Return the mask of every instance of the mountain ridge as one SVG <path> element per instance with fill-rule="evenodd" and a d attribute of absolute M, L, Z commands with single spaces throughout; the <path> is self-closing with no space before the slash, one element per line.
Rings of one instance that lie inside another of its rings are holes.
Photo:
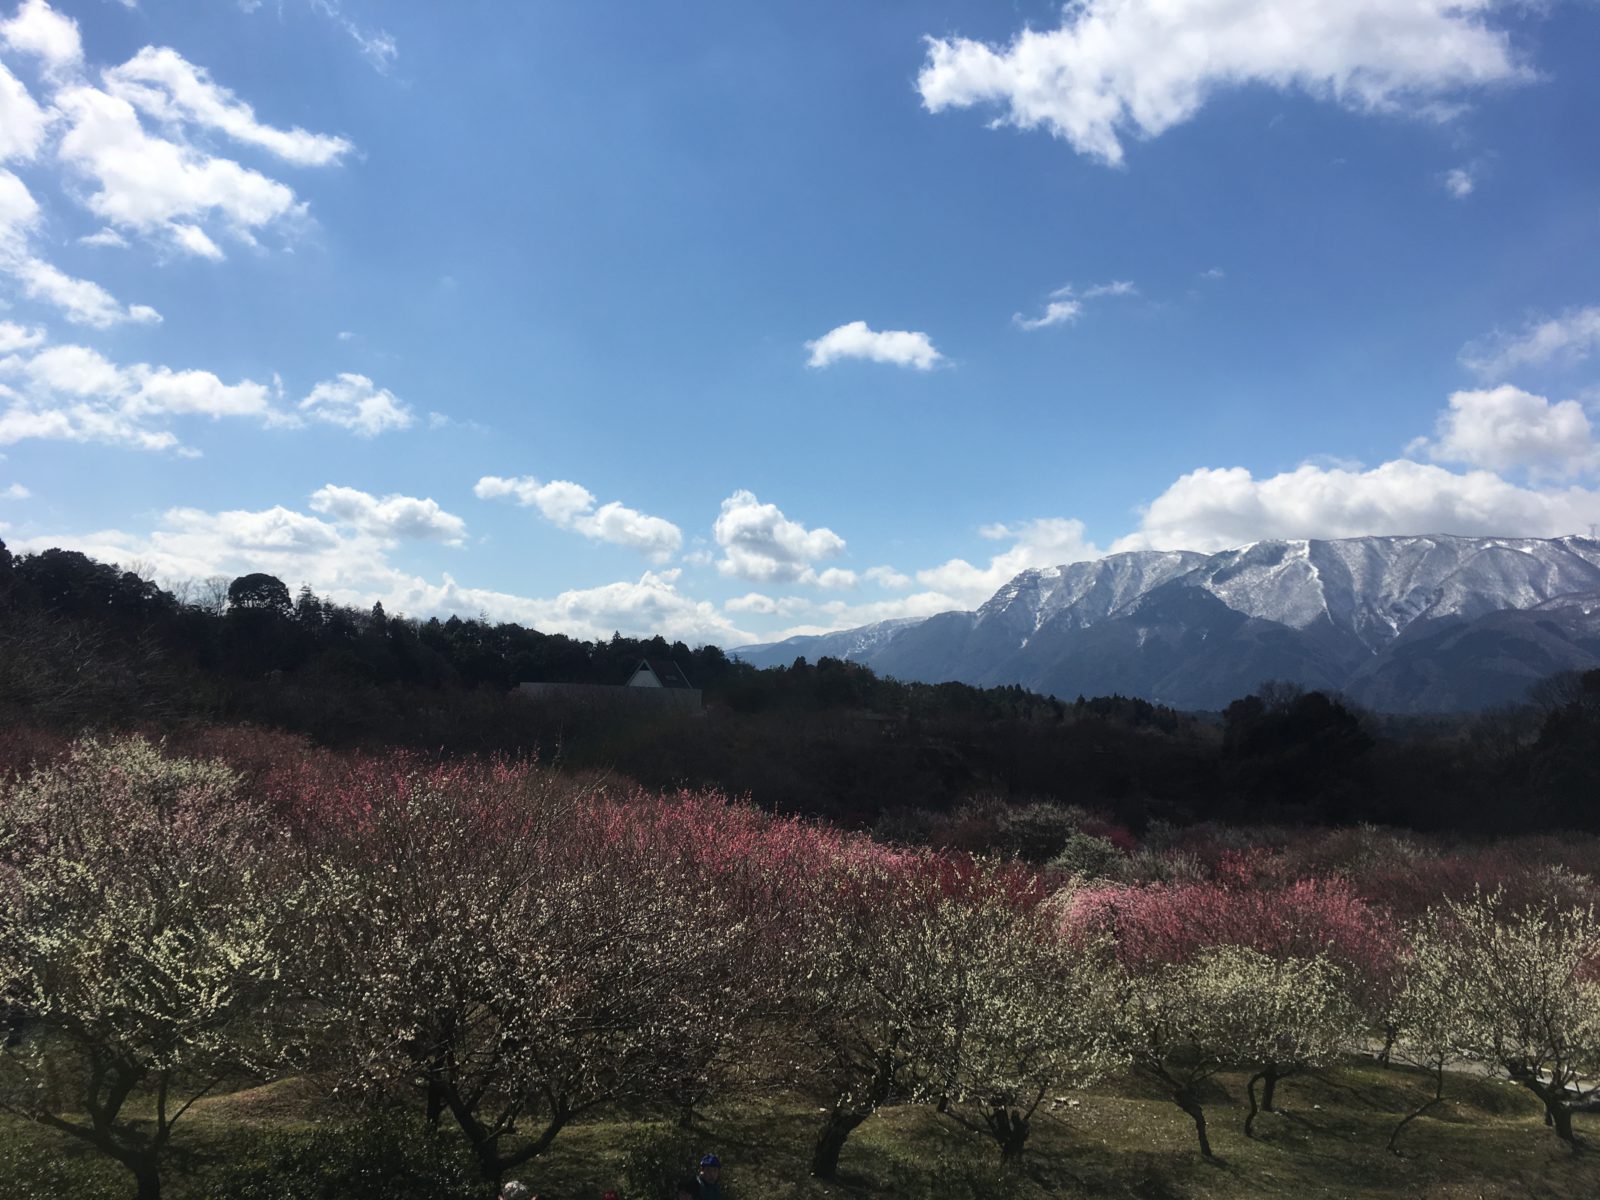
<path fill-rule="evenodd" d="M 1348 692 L 1352 698 L 1387 711 L 1474 709 L 1513 700 L 1543 673 L 1600 666 L 1600 539 L 1577 536 L 1546 539 L 1441 535 L 1401 535 L 1342 539 L 1267 540 L 1211 554 L 1186 551 L 1129 551 L 1094 560 L 1021 571 L 974 611 L 954 611 L 734 650 L 756 666 L 779 665 L 800 656 L 848 658 L 895 677 L 930 682 L 954 680 L 981 685 L 1016 684 L 1059 695 L 1117 692 L 1187 708 L 1217 708 L 1271 677 Z"/>

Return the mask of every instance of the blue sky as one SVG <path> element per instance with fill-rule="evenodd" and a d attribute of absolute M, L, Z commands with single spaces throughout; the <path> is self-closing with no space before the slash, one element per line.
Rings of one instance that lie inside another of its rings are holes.
<path fill-rule="evenodd" d="M 1139 547 L 1215 549 L 1263 538 L 1435 532 L 1552 536 L 1600 523 L 1592 415 L 1600 397 L 1599 4 L 1434 0 L 1087 0 L 1070 8 L 1034 3 L 581 4 L 477 2 L 0 0 L 0 534 L 14 550 L 66 545 L 176 581 L 265 569 L 343 600 L 422 616 L 484 613 L 585 636 L 648 632 L 728 644 L 979 604 L 1015 571 Z"/>

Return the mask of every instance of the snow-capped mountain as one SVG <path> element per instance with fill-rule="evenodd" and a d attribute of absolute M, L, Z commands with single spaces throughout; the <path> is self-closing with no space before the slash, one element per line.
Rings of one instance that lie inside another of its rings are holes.
<path fill-rule="evenodd" d="M 933 682 L 953 679 L 983 685 L 1015 683 L 1063 696 L 1120 692 L 1191 708 L 1218 707 L 1271 677 L 1348 691 L 1357 699 L 1393 711 L 1470 708 L 1517 699 L 1528 684 L 1552 671 L 1600 666 L 1600 539 L 1576 537 L 1542 539 L 1410 536 L 1300 541 L 1267 541 L 1211 555 L 1183 552 L 1137 552 L 1020 573 L 975 612 L 955 612 L 737 650 L 740 657 L 759 666 L 830 655 L 860 661 L 887 675 Z"/>

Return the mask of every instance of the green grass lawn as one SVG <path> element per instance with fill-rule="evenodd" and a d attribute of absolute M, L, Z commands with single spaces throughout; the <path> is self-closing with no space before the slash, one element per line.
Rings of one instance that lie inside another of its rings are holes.
<path fill-rule="evenodd" d="M 1003 1174 L 993 1144 L 924 1106 L 889 1108 L 861 1126 L 845 1150 L 837 1184 L 810 1180 L 805 1169 L 818 1107 L 797 1096 L 728 1097 L 709 1106 L 694 1137 L 720 1154 L 741 1200 L 874 1196 L 930 1198 L 1097 1196 L 1148 1199 L 1283 1196 L 1450 1198 L 1600 1197 L 1600 1116 L 1579 1115 L 1576 1127 L 1596 1143 L 1592 1152 L 1574 1155 L 1545 1128 L 1537 1102 L 1513 1086 L 1465 1076 L 1450 1079 L 1446 1103 L 1407 1128 L 1398 1158 L 1383 1148 L 1397 1116 L 1427 1095 L 1426 1080 L 1417 1075 L 1361 1063 L 1280 1084 L 1278 1113 L 1258 1117 L 1256 1139 L 1243 1137 L 1244 1077 L 1224 1076 L 1206 1106 L 1218 1161 L 1201 1159 L 1189 1119 L 1167 1100 L 1124 1081 L 1068 1097 L 1039 1118 L 1021 1173 Z M 342 1115 L 301 1082 L 288 1081 L 203 1101 L 185 1120 L 176 1143 L 188 1170 L 170 1174 L 167 1194 L 177 1200 L 211 1200 L 216 1168 L 231 1160 L 251 1160 L 263 1132 L 302 1133 Z M 66 1139 L 16 1120 L 0 1119 L 0 1196 L 7 1200 L 120 1200 L 132 1191 L 125 1178 Z M 594 1200 L 619 1182 L 621 1156 L 649 1114 L 638 1118 L 589 1121 L 563 1132 L 550 1153 L 520 1174 L 554 1200 Z"/>

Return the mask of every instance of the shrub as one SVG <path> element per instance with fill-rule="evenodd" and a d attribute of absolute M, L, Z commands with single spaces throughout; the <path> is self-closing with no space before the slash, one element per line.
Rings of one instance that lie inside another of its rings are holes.
<path fill-rule="evenodd" d="M 1088 879 L 1100 879 L 1110 874 L 1120 857 L 1117 847 L 1108 839 L 1081 832 L 1073 832 L 1049 864 L 1053 869 Z"/>
<path fill-rule="evenodd" d="M 217 1179 L 212 1194 L 236 1200 L 481 1200 L 484 1188 L 472 1162 L 457 1141 L 429 1131 L 420 1121 L 410 1121 L 393 1114 L 373 1114 L 357 1122 L 324 1126 L 308 1136 L 279 1134 L 266 1138 L 259 1159 L 238 1163 Z"/>
<path fill-rule="evenodd" d="M 695 1174 L 699 1160 L 706 1151 L 702 1140 L 690 1131 L 661 1125 L 645 1126 L 630 1138 L 622 1160 L 622 1194 L 626 1200 L 677 1200 L 680 1185 Z M 725 1200 L 738 1200 L 739 1190 L 724 1179 L 721 1190 Z"/>

